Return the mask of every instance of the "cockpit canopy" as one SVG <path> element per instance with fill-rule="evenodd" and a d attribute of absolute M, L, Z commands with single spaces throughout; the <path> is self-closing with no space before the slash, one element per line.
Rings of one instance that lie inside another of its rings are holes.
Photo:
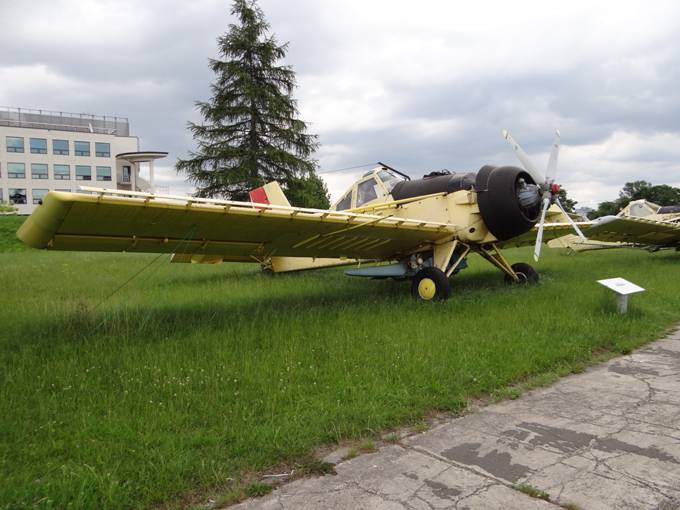
<path fill-rule="evenodd" d="M 406 179 L 393 171 L 382 167 L 377 167 L 363 176 L 360 180 L 356 181 L 334 205 L 332 210 L 344 210 L 362 207 L 391 193 L 392 189 L 399 183 Z"/>

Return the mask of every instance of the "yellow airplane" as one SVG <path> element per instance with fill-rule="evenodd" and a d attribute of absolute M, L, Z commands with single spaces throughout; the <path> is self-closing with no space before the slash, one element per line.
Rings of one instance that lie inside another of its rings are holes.
<path fill-rule="evenodd" d="M 466 256 L 475 252 L 502 271 L 508 283 L 535 283 L 539 274 L 526 263 L 510 264 L 500 251 L 504 247 L 535 243 L 535 256 L 537 260 L 544 234 L 554 238 L 573 228 L 582 236 L 578 226 L 564 211 L 556 196 L 560 188 L 554 182 L 559 145 L 558 131 L 544 178 L 507 131 L 502 131 L 524 167 L 484 165 L 477 173 L 433 173 L 416 180 L 382 164 L 358 180 L 330 210 L 291 207 L 278 183 L 272 182 L 250 192 L 250 202 L 206 199 L 82 187 L 87 193 L 50 192 L 17 232 L 18 238 L 32 247 L 56 250 L 172 253 L 173 262 L 256 262 L 276 272 L 363 262 L 346 274 L 376 278 L 412 279 L 412 295 L 423 300 L 444 300 L 450 296 L 450 277 L 466 266 Z M 367 261 L 380 263 L 366 266 Z"/>
<path fill-rule="evenodd" d="M 680 206 L 660 206 L 642 199 L 631 202 L 615 216 L 607 216 L 595 219 L 588 228 L 588 239 L 582 239 L 573 235 L 568 235 L 549 241 L 548 245 L 552 248 L 566 248 L 574 252 L 620 248 L 642 248 L 652 251 L 661 249 L 674 248 L 680 251 Z"/>

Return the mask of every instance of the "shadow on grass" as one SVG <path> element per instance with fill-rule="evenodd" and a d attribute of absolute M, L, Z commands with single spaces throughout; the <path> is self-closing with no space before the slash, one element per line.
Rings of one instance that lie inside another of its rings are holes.
<path fill-rule="evenodd" d="M 187 273 L 175 274 L 157 285 L 163 287 L 181 285 L 197 285 L 244 281 L 250 278 L 261 278 L 266 281 L 294 283 L 301 279 L 314 278 L 318 279 L 338 276 L 345 277 L 343 272 L 353 266 L 347 266 L 317 269 L 309 271 L 299 271 L 283 273 L 263 272 L 257 264 L 251 264 L 244 267 L 244 265 L 236 269 L 232 267 L 223 267 L 216 271 L 212 271 L 208 274 L 200 273 L 193 271 L 194 267 L 187 267 Z"/>
<path fill-rule="evenodd" d="M 677 264 L 680 268 L 680 251 L 677 251 L 674 249 L 670 250 L 661 250 L 658 252 L 653 252 L 648 255 L 653 256 L 655 261 L 660 261 L 666 263 L 670 263 Z"/>
<path fill-rule="evenodd" d="M 241 270 L 228 269 L 224 271 L 212 272 L 205 274 L 193 272 L 191 267 L 187 267 L 187 273 L 175 274 L 162 281 L 157 284 L 158 287 L 164 287 L 182 285 L 198 285 L 220 283 L 244 280 L 248 278 L 265 276 L 254 264 L 252 268 Z"/>
<path fill-rule="evenodd" d="M 60 343 L 85 343 L 105 337 L 113 337 L 147 343 L 189 335 L 199 330 L 207 332 L 214 330 L 224 332 L 225 340 L 230 341 L 234 331 L 246 324 L 262 324 L 264 331 L 272 321 L 279 321 L 292 314 L 312 316 L 341 307 L 345 312 L 366 307 L 368 301 L 380 301 L 397 304 L 400 300 L 402 292 L 394 286 L 382 286 L 372 291 L 359 292 L 355 289 L 331 290 L 327 293 L 319 292 L 306 295 L 265 295 L 238 300 L 228 296 L 224 301 L 216 301 L 206 305 L 194 302 L 179 302 L 175 304 L 134 307 L 127 305 L 110 309 L 94 307 L 82 302 L 70 309 L 65 309 L 62 315 L 28 323 L 20 329 L 20 335 L 15 341 L 17 345 L 34 344 L 54 345 Z"/>
<path fill-rule="evenodd" d="M 514 287 L 504 284 L 497 271 L 476 272 L 466 277 L 459 276 L 452 279 L 452 297 L 445 303 L 428 303 L 415 301 L 410 295 L 410 282 L 389 280 L 339 280 L 347 278 L 335 270 L 326 270 L 325 278 L 333 278 L 339 281 L 317 282 L 310 293 L 287 292 L 285 287 L 272 288 L 272 292 L 264 292 L 240 298 L 228 292 L 233 289 L 225 286 L 225 299 L 208 302 L 197 302 L 190 298 L 183 302 L 180 294 L 176 297 L 177 301 L 166 304 L 153 304 L 151 295 L 147 306 L 130 305 L 97 307 L 84 300 L 65 307 L 59 316 L 47 317 L 18 326 L 16 338 L 12 341 L 18 349 L 23 345 L 46 346 L 73 343 L 89 343 L 107 338 L 122 342 L 150 343 L 188 336 L 199 330 L 206 333 L 218 331 L 224 334 L 225 342 L 238 342 L 237 334 L 243 327 L 261 324 L 264 332 L 274 324 L 284 325 L 291 319 L 307 318 L 317 324 L 326 317 L 335 318 L 339 313 L 348 318 L 368 313 L 391 314 L 414 310 L 428 315 L 448 314 L 464 300 L 470 299 L 478 301 L 488 295 L 489 288 L 499 292 L 511 292 Z M 299 274 L 275 275 L 276 280 L 294 284 Z M 227 280 L 234 277 L 268 279 L 269 276 L 240 274 L 224 275 Z M 172 282 L 159 282 L 155 287 L 164 288 Z M 197 281 L 205 281 L 208 275 L 200 275 Z"/>

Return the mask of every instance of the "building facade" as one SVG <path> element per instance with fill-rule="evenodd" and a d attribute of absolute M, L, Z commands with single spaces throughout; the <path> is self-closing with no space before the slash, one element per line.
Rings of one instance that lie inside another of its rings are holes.
<path fill-rule="evenodd" d="M 139 139 L 130 135 L 128 119 L 122 118 L 15 108 L 0 108 L 0 202 L 13 203 L 20 214 L 30 214 L 49 190 L 77 192 L 80 186 L 88 186 L 139 191 L 148 191 L 150 187 L 148 182 L 139 177 L 139 158 L 135 159 L 132 155 L 139 154 Z M 130 160 L 116 155 L 129 156 Z"/>

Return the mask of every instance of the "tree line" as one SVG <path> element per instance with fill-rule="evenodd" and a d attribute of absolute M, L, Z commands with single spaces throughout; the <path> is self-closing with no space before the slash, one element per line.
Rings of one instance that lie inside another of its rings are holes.
<path fill-rule="evenodd" d="M 639 181 L 627 182 L 619 193 L 619 197 L 612 201 L 605 201 L 600 203 L 596 209 L 588 213 L 588 217 L 591 219 L 609 215 L 615 215 L 630 202 L 636 200 L 643 199 L 661 206 L 676 205 L 680 205 L 680 188 L 674 187 L 666 184 L 656 185 L 644 180 L 637 180 Z"/>

